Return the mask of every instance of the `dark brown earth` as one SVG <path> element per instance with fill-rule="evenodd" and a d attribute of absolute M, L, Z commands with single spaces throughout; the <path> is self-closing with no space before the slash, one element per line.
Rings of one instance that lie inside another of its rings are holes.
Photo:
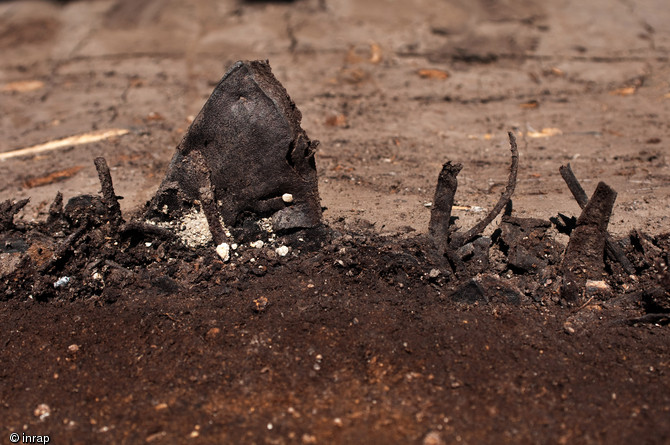
<path fill-rule="evenodd" d="M 124 135 L 0 161 L 0 238 L 0 441 L 9 443 L 10 434 L 49 435 L 52 443 L 670 443 L 670 302 L 667 143 L 670 139 L 669 14 L 662 1 L 533 2 L 388 1 L 197 2 L 100 0 L 51 3 L 11 1 L 0 3 L 1 154 L 72 135 L 107 129 L 130 130 Z M 156 191 L 179 140 L 221 76 L 236 59 L 266 59 L 302 112 L 305 131 L 322 144 L 316 157 L 325 226 L 271 237 L 260 229 L 254 235 L 267 243 L 260 249 L 243 242 L 228 263 L 218 258 L 213 245 L 188 248 L 164 233 L 118 222 L 95 194 L 101 189 L 92 159 L 106 157 L 127 222 Z M 590 197 L 600 180 L 618 192 L 608 228 L 634 268 L 632 276 L 610 259 L 588 271 L 590 283 L 574 303 L 560 297 L 567 228 L 581 212 L 557 169 L 569 161 Z M 454 210 L 462 233 L 491 209 L 505 186 L 509 158 L 507 129 L 518 135 L 520 160 L 513 215 L 498 218 L 485 232 L 493 244 L 487 255 L 463 250 L 463 268 L 439 256 L 428 235 L 429 207 L 443 162 L 463 163 Z M 59 189 L 67 200 L 83 194 L 61 213 L 51 204 Z M 11 204 L 29 196 L 32 201 L 14 217 Z M 276 254 L 279 245 L 291 246 L 287 257 Z"/>

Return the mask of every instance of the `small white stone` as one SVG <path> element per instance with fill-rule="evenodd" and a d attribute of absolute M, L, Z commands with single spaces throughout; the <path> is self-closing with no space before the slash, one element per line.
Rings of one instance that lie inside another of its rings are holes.
<path fill-rule="evenodd" d="M 264 246 L 264 242 L 262 240 L 258 240 L 254 242 L 249 243 L 251 244 L 249 245 L 254 248 L 259 248 L 259 249 L 263 247 Z"/>
<path fill-rule="evenodd" d="M 610 290 L 610 286 L 603 280 L 587 280 L 586 283 L 586 287 L 587 291 L 606 291 Z"/>
<path fill-rule="evenodd" d="M 78 351 L 79 350 L 79 346 L 76 344 L 70 344 L 72 345 L 68 346 L 68 351 L 73 353 Z"/>
<path fill-rule="evenodd" d="M 276 249 L 275 250 L 278 255 L 282 257 L 286 256 L 289 252 L 289 247 L 285 246 L 281 246 Z"/>
<path fill-rule="evenodd" d="M 58 288 L 64 286 L 66 286 L 70 281 L 70 277 L 66 276 L 60 278 L 55 282 L 54 283 L 54 288 Z"/>
<path fill-rule="evenodd" d="M 230 244 L 232 245 L 230 246 L 232 250 L 236 250 L 238 246 L 236 243 L 232 243 L 234 244 Z"/>
<path fill-rule="evenodd" d="M 286 193 L 282 195 L 282 200 L 286 203 L 292 203 L 293 201 L 293 195 L 289 193 Z"/>
<path fill-rule="evenodd" d="M 216 251 L 220 258 L 225 262 L 229 261 L 230 257 L 230 246 L 226 243 L 222 243 L 216 247 Z"/>
<path fill-rule="evenodd" d="M 145 242 L 145 246 L 147 247 L 151 247 L 152 245 L 152 243 L 150 242 Z"/>
<path fill-rule="evenodd" d="M 34 415 L 39 418 L 40 421 L 42 421 L 46 418 L 50 416 L 50 407 L 46 404 L 41 404 L 37 406 L 37 407 L 34 411 Z"/>

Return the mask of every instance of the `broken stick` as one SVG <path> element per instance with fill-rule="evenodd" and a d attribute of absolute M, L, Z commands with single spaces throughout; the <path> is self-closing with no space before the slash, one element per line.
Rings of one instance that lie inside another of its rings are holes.
<path fill-rule="evenodd" d="M 448 244 L 448 235 L 454 198 L 458 185 L 457 176 L 463 167 L 461 163 L 453 164 L 449 161 L 444 164 L 438 177 L 438 181 L 431 210 L 431 215 L 429 228 L 429 232 L 440 254 L 444 254 L 447 250 Z"/>
<path fill-rule="evenodd" d="M 115 193 L 109 168 L 104 157 L 97 157 L 94 161 L 95 166 L 98 173 L 102 194 L 102 201 L 106 208 L 111 222 L 117 225 L 123 221 L 118 198 Z"/>
<path fill-rule="evenodd" d="M 13 221 L 14 217 L 22 208 L 26 206 L 30 199 L 25 199 L 15 202 L 8 200 L 0 203 L 0 232 L 8 230 L 14 227 L 14 223 Z"/>
<path fill-rule="evenodd" d="M 591 198 L 587 203 L 582 213 L 578 219 L 576 228 L 572 233 L 562 262 L 563 282 L 561 289 L 561 297 L 570 302 L 577 301 L 584 291 L 587 279 L 600 279 L 604 265 L 603 260 L 605 248 L 605 236 L 610 217 L 617 194 L 613 189 L 603 182 L 600 182 Z"/>
<path fill-rule="evenodd" d="M 581 209 L 584 209 L 588 202 L 588 198 L 586 193 L 577 179 L 572 170 L 570 164 L 565 165 L 558 168 L 560 173 Z M 628 275 L 634 275 L 636 272 L 635 268 L 625 255 L 623 251 L 609 233 L 605 233 L 606 251 L 609 258 L 620 263 Z"/>
<path fill-rule="evenodd" d="M 452 242 L 454 250 L 470 242 L 480 235 L 483 231 L 497 216 L 507 205 L 510 201 L 515 189 L 518 170 L 519 155 L 515 136 L 512 132 L 508 132 L 510 147 L 512 154 L 512 159 L 508 181 L 506 188 L 494 208 L 478 223 L 474 226 L 463 236 L 458 238 Z"/>
<path fill-rule="evenodd" d="M 62 192 L 58 191 L 54 200 L 49 208 L 49 215 L 47 221 L 47 225 L 52 225 L 56 221 L 63 217 L 63 197 Z"/>
<path fill-rule="evenodd" d="M 16 157 L 30 156 L 50 151 L 99 141 L 114 137 L 122 136 L 129 133 L 129 130 L 123 129 L 111 129 L 76 135 L 25 148 L 0 153 L 0 161 Z"/>

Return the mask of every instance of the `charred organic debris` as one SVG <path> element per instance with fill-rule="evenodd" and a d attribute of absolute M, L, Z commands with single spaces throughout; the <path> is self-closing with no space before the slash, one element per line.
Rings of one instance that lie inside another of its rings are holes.
<path fill-rule="evenodd" d="M 476 226 L 462 231 L 455 227 L 452 215 L 461 164 L 446 161 L 438 177 L 428 234 L 409 238 L 382 237 L 374 233 L 356 233 L 345 227 L 329 227 L 322 222 L 315 157 L 318 141 L 312 141 L 300 126 L 301 114 L 280 83 L 274 77 L 267 62 L 237 62 L 222 79 L 180 143 L 157 193 L 141 213 L 129 217 L 122 215 L 105 159 L 94 160 L 101 184 L 101 196 L 84 195 L 71 198 L 64 207 L 62 195 L 56 197 L 45 222 L 21 223 L 13 220 L 27 201 L 0 203 L 0 278 L 3 290 L 0 298 L 68 299 L 92 298 L 108 304 L 117 300 L 128 285 L 159 287 L 167 293 L 184 291 L 213 282 L 229 289 L 284 267 L 338 270 L 353 280 L 373 277 L 399 289 L 418 288 L 450 295 L 454 301 L 472 304 L 495 302 L 511 304 L 560 302 L 578 306 L 594 298 L 605 300 L 625 295 L 639 302 L 645 311 L 638 321 L 667 322 L 670 309 L 667 265 L 670 249 L 667 235 L 653 239 L 637 231 L 617 242 L 606 231 L 617 192 L 601 182 L 589 200 L 568 164 L 559 170 L 583 211 L 577 219 L 560 214 L 550 220 L 514 217 L 512 203 L 520 160 L 515 135 L 510 131 L 511 162 L 507 186 L 493 209 Z M 559 231 L 571 236 L 566 247 L 556 240 L 551 231 Z M 490 237 L 482 233 L 504 211 Z"/>

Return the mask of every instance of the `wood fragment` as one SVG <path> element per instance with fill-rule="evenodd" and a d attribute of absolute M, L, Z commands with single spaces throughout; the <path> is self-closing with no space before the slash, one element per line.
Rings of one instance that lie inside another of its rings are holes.
<path fill-rule="evenodd" d="M 118 198 L 115 193 L 109 168 L 104 157 L 97 157 L 94 161 L 95 166 L 98 173 L 102 194 L 102 201 L 106 208 L 111 223 L 117 225 L 123 221 Z"/>
<path fill-rule="evenodd" d="M 588 201 L 588 197 L 571 168 L 570 163 L 565 166 L 560 166 L 559 171 L 578 204 L 583 210 Z M 628 259 L 619 245 L 612 237 L 609 233 L 606 233 L 606 253 L 610 259 L 621 264 L 625 271 L 629 275 L 634 275 L 636 271 L 634 266 Z"/>
<path fill-rule="evenodd" d="M 62 192 L 58 191 L 54 200 L 50 206 L 48 211 L 49 215 L 47 221 L 47 225 L 51 225 L 63 217 L 63 197 Z"/>
<path fill-rule="evenodd" d="M 443 80 L 449 78 L 449 73 L 443 70 L 435 69 L 421 69 L 416 73 L 422 78 Z"/>
<path fill-rule="evenodd" d="M 429 232 L 440 254 L 446 253 L 448 245 L 449 231 L 450 222 L 455 193 L 458 185 L 457 176 L 463 167 L 461 163 L 453 164 L 449 161 L 444 164 L 438 177 L 438 181 L 431 210 L 431 216 L 429 226 Z"/>
<path fill-rule="evenodd" d="M 215 198 L 215 187 L 212 183 L 211 176 L 211 171 L 208 167 L 202 154 L 198 151 L 194 151 L 192 155 L 194 164 L 201 173 L 201 180 L 205 182 L 198 190 L 200 201 L 200 205 L 208 223 L 209 230 L 215 245 L 217 246 L 224 242 L 227 238 L 224 228 L 220 220 L 218 207 Z"/>
<path fill-rule="evenodd" d="M 650 313 L 637 318 L 628 319 L 626 324 L 633 325 L 641 323 L 646 323 L 664 325 L 670 324 L 670 313 Z"/>
<path fill-rule="evenodd" d="M 23 186 L 27 188 L 33 188 L 51 184 L 57 182 L 63 181 L 70 178 L 83 169 L 83 166 L 75 166 L 66 169 L 57 171 L 43 176 L 35 177 L 27 179 L 23 182 Z"/>
<path fill-rule="evenodd" d="M 575 176 L 571 168 L 570 164 L 559 167 L 559 171 L 567 185 L 581 209 L 585 207 L 588 201 L 588 196 Z"/>
<path fill-rule="evenodd" d="M 7 200 L 1 203 L 0 204 L 0 232 L 8 230 L 13 228 L 14 224 L 13 220 L 15 215 L 29 202 L 29 199 L 25 199 L 18 201 L 14 202 L 10 200 Z"/>
<path fill-rule="evenodd" d="M 44 87 L 44 82 L 40 80 L 22 80 L 18 81 L 10 82 L 5 84 L 0 88 L 0 92 L 20 92 L 18 93 L 30 92 L 38 90 Z"/>
<path fill-rule="evenodd" d="M 104 130 L 81 134 L 55 140 L 25 148 L 0 153 L 0 162 L 11 158 L 34 155 L 63 148 L 95 142 L 127 134 L 130 130 L 122 129 L 112 129 L 110 130 Z"/>
<path fill-rule="evenodd" d="M 61 243 L 53 254 L 51 259 L 36 270 L 42 274 L 47 272 L 59 262 L 65 258 L 72 249 L 74 245 L 79 239 L 89 228 L 89 224 L 85 223 L 74 232 L 71 234 Z"/>
<path fill-rule="evenodd" d="M 139 222 L 141 221 L 129 221 L 121 226 L 119 231 L 123 234 L 136 233 L 144 235 L 148 235 L 169 240 L 175 239 L 177 237 L 174 232 L 166 228 L 161 227 L 154 224 Z"/>
<path fill-rule="evenodd" d="M 561 267 L 563 275 L 563 281 L 561 289 L 561 297 L 569 302 L 577 301 L 584 291 L 587 279 L 600 279 L 604 266 L 605 236 L 611 213 L 617 194 L 613 189 L 601 181 L 577 221 L 577 226 L 571 235 Z"/>
<path fill-rule="evenodd" d="M 451 244 L 456 243 L 451 247 L 455 249 L 465 244 L 470 242 L 480 235 L 483 231 L 497 216 L 506 206 L 511 199 L 515 189 L 518 170 L 519 155 L 515 136 L 512 132 L 508 132 L 510 143 L 511 154 L 512 159 L 508 181 L 506 188 L 497 203 L 487 216 L 474 226 L 464 235 L 453 240 Z"/>

